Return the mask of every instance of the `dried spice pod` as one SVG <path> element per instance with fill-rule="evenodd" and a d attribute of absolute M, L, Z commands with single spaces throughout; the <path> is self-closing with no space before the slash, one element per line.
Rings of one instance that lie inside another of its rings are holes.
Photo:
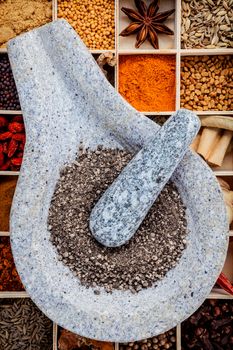
<path fill-rule="evenodd" d="M 147 39 L 155 49 L 159 48 L 158 34 L 174 35 L 174 32 L 163 23 L 175 12 L 175 9 L 170 10 L 159 13 L 158 0 L 153 0 L 147 8 L 147 6 L 144 1 L 140 0 L 134 1 L 135 5 L 138 11 L 129 8 L 123 7 L 121 9 L 132 22 L 120 33 L 120 36 L 128 36 L 133 34 L 137 34 L 135 47 L 139 48 Z"/>

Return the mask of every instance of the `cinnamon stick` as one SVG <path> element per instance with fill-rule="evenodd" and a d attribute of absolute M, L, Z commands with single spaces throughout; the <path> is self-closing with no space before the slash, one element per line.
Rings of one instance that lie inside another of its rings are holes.
<path fill-rule="evenodd" d="M 198 146 L 197 153 L 201 155 L 206 161 L 213 149 L 220 139 L 221 133 L 221 129 L 217 128 L 212 128 L 204 127 L 201 136 L 200 141 Z"/>
<path fill-rule="evenodd" d="M 233 136 L 233 131 L 229 130 L 224 130 L 224 132 L 220 139 L 217 143 L 214 148 L 210 154 L 207 158 L 208 162 L 216 166 L 221 166 L 228 147 L 230 143 Z"/>

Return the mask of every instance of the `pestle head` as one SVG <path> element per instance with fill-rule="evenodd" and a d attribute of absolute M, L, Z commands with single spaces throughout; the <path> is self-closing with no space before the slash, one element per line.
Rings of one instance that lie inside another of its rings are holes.
<path fill-rule="evenodd" d="M 149 141 L 144 148 L 141 149 L 127 165 L 109 188 L 103 194 L 93 209 L 90 216 L 90 228 L 95 239 L 105 246 L 110 247 L 117 247 L 126 243 L 135 233 L 151 207 L 178 165 L 183 158 L 189 146 L 199 131 L 200 125 L 199 118 L 192 112 L 188 110 L 182 109 L 172 115 L 164 125 L 160 129 Z"/>

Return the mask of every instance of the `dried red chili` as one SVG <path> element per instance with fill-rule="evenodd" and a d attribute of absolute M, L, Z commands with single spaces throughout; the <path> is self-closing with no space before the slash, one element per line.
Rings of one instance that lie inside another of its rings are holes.
<path fill-rule="evenodd" d="M 9 237 L 0 237 L 0 291 L 23 291 L 24 289 L 23 285 L 20 279 L 15 266 L 11 249 Z"/>
<path fill-rule="evenodd" d="M 218 278 L 217 280 L 217 284 L 222 288 L 232 295 L 233 295 L 233 286 L 232 284 L 225 275 L 224 273 L 221 273 Z"/>

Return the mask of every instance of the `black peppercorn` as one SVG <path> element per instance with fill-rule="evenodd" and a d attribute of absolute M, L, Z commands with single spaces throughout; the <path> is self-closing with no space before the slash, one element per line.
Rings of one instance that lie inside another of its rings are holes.
<path fill-rule="evenodd" d="M 7 54 L 0 54 L 0 110 L 20 110 L 20 105 L 18 95 L 15 84 L 9 60 Z"/>

